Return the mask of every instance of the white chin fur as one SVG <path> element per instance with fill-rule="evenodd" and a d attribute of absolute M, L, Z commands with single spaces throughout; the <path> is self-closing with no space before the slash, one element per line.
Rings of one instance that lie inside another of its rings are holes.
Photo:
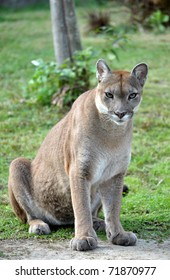
<path fill-rule="evenodd" d="M 127 122 L 125 121 L 117 121 L 113 119 L 112 120 L 116 125 L 120 126 L 125 124 Z"/>
<path fill-rule="evenodd" d="M 127 116 L 126 116 L 122 119 L 117 118 L 115 115 L 110 115 L 111 120 L 116 124 L 120 126 L 125 124 L 130 118 Z"/>

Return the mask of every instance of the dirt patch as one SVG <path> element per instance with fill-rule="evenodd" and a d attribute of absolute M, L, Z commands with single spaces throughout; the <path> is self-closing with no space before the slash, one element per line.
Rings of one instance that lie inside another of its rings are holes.
<path fill-rule="evenodd" d="M 94 251 L 80 252 L 72 251 L 69 246 L 69 241 L 67 240 L 58 241 L 54 242 L 41 240 L 0 240 L 0 259 L 16 259 L 20 260 L 25 259 L 36 259 L 47 260 L 58 259 L 62 260 L 75 259 L 104 259 L 110 260 L 114 259 L 119 260 L 123 259 L 132 260 L 164 260 L 170 259 L 170 239 L 169 239 L 162 243 L 157 243 L 154 241 L 148 241 L 139 239 L 136 246 L 128 247 L 118 246 L 110 244 L 106 241 L 99 241 L 98 247 Z"/>

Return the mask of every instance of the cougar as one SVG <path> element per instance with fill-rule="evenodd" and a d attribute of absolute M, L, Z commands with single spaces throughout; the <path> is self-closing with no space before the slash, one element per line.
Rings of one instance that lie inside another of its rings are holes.
<path fill-rule="evenodd" d="M 10 200 L 13 210 L 21 221 L 29 224 L 29 233 L 40 234 L 49 234 L 51 225 L 64 225 L 75 224 L 75 235 L 70 243 L 71 249 L 82 251 L 91 250 L 97 247 L 97 240 L 96 229 L 105 228 L 107 236 L 111 243 L 124 246 L 135 245 L 137 238 L 135 234 L 124 230 L 120 221 L 120 210 L 124 177 L 131 158 L 132 128 L 132 119 L 140 104 L 142 97 L 142 90 L 147 77 L 148 67 L 144 62 L 135 66 L 131 72 L 123 71 L 112 71 L 102 58 L 96 63 L 98 83 L 97 87 L 84 93 L 79 96 L 66 116 L 53 127 L 43 142 L 34 160 L 30 161 L 24 158 L 18 158 L 12 161 L 10 167 L 8 188 Z M 102 205 L 105 220 L 99 219 L 98 214 Z"/>

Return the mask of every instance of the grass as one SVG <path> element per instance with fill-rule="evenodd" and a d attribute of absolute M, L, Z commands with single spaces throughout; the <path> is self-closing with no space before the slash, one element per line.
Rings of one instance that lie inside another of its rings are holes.
<path fill-rule="evenodd" d="M 170 36 L 168 32 L 161 35 L 137 31 L 128 34 L 128 41 L 123 49 L 118 49 L 119 61 L 115 60 L 108 62 L 114 69 L 132 69 L 138 62 L 145 61 L 149 66 L 149 75 L 144 92 L 143 101 L 140 109 L 134 120 L 134 138 L 132 150 L 132 160 L 125 181 L 130 189 L 129 194 L 122 199 L 121 221 L 126 230 L 133 230 L 141 238 L 154 239 L 160 241 L 170 236 L 170 177 L 169 173 L 170 167 L 170 132 L 170 115 L 169 111 L 170 105 L 169 91 L 170 85 Z M 28 225 L 22 225 L 12 212 L 7 195 L 7 184 L 9 163 L 18 156 L 22 156 L 33 159 L 42 141 L 49 130 L 61 117 L 56 108 L 32 106 L 22 102 L 23 94 L 23 88 L 33 73 L 33 68 L 30 62 L 34 59 L 42 58 L 46 61 L 54 60 L 54 55 L 51 31 L 50 13 L 48 9 L 35 10 L 9 11 L 1 10 L 0 15 L 1 38 L 0 43 L 0 86 L 1 90 L 0 101 L 0 239 L 15 238 L 43 238 L 51 240 L 59 238 L 71 238 L 74 228 L 62 228 L 48 236 L 36 237 L 28 234 Z M 94 34 L 90 35 L 85 33 L 87 7 L 77 9 L 83 43 L 84 47 L 91 46 L 99 50 L 111 42 L 98 35 L 94 41 Z M 127 9 L 115 4 L 109 7 L 114 24 L 125 24 L 128 18 Z M 103 234 L 98 235 L 103 239 Z"/>

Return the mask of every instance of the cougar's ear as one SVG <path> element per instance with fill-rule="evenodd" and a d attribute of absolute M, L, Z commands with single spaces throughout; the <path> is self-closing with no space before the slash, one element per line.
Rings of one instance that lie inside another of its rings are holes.
<path fill-rule="evenodd" d="M 101 82 L 103 78 L 105 78 L 111 71 L 107 64 L 106 63 L 103 59 L 99 59 L 96 64 L 97 69 L 96 76 L 99 82 Z"/>
<path fill-rule="evenodd" d="M 143 63 L 139 63 L 141 64 L 136 65 L 133 69 L 131 73 L 132 75 L 136 77 L 142 87 L 143 87 L 147 78 L 148 71 L 148 67 L 147 64 Z"/>

